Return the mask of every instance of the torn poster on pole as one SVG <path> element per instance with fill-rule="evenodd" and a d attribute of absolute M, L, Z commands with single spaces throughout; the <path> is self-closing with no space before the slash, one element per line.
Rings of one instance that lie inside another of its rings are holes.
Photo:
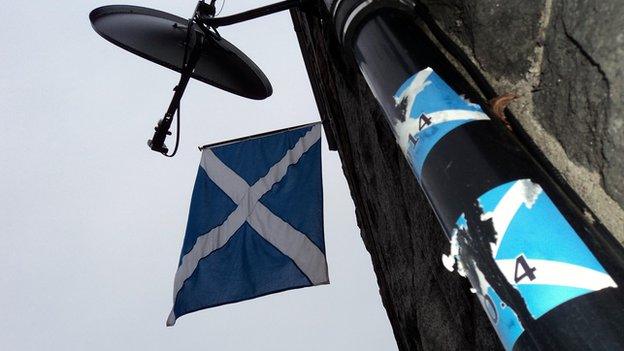
<path fill-rule="evenodd" d="M 187 226 L 179 264 L 174 281 L 173 307 L 166 324 L 171 327 L 180 316 L 198 310 L 249 299 L 287 290 L 329 283 L 325 251 L 323 224 L 323 202 L 321 168 L 321 127 L 320 122 L 204 147 L 192 197 Z"/>

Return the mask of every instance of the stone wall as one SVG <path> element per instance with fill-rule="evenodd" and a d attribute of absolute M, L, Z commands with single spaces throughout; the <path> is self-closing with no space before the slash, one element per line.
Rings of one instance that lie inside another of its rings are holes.
<path fill-rule="evenodd" d="M 506 1 L 484 0 L 421 0 L 427 15 L 465 56 L 464 65 L 469 65 L 488 87 L 483 88 L 488 98 L 513 92 L 520 97 L 509 106 L 510 116 L 518 133 L 524 133 L 586 204 L 588 215 L 597 217 L 620 241 L 624 241 L 624 64 L 624 2 L 615 0 L 596 1 L 582 0 L 540 0 Z"/>

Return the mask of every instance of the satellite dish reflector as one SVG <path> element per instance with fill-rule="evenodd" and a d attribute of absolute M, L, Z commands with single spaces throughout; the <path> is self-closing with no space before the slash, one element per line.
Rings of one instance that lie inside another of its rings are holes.
<path fill-rule="evenodd" d="M 190 79 L 193 78 L 241 96 L 258 100 L 268 98 L 272 93 L 272 87 L 263 72 L 243 53 L 219 35 L 216 29 L 221 26 L 231 25 L 304 5 L 313 0 L 286 0 L 229 16 L 215 18 L 215 0 L 211 0 L 208 4 L 203 0 L 199 0 L 191 19 L 187 20 L 171 14 L 147 8 L 127 5 L 116 5 L 97 8 L 90 13 L 90 20 L 95 31 L 110 42 L 146 59 L 181 73 L 179 82 L 174 89 L 174 93 L 164 117 L 157 122 L 152 139 L 147 140 L 149 148 L 171 158 L 176 154 L 179 145 L 180 115 L 180 101 Z M 169 130 L 177 111 L 177 121 L 176 144 L 172 154 L 168 154 L 169 150 L 165 144 L 166 137 L 172 134 Z"/>
<path fill-rule="evenodd" d="M 90 20 L 95 31 L 110 42 L 137 55 L 175 71 L 182 72 L 183 61 L 188 47 L 194 47 L 199 38 L 204 37 L 202 50 L 191 77 L 229 92 L 245 97 L 258 100 L 268 98 L 272 93 L 271 84 L 262 71 L 242 52 L 226 40 L 216 35 L 209 36 L 196 29 L 192 30 L 189 36 L 190 45 L 186 46 L 188 20 L 165 12 L 136 6 L 124 5 L 114 5 L 97 8 L 90 13 Z"/>

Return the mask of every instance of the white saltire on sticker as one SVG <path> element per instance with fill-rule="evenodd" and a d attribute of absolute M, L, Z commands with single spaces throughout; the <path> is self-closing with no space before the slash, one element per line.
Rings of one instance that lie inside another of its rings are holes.
<path fill-rule="evenodd" d="M 463 97 L 459 95 L 430 68 L 426 68 L 405 81 L 393 96 L 396 108 L 401 109 L 401 119 L 393 121 L 393 127 L 397 142 L 409 160 L 417 175 L 420 175 L 424 161 L 431 150 L 440 139 L 457 127 L 469 122 L 489 119 L 478 104 L 471 103 Z"/>
<path fill-rule="evenodd" d="M 526 206 L 530 210 L 542 191 L 541 187 L 527 179 L 523 179 L 514 183 L 501 199 L 493 212 L 488 212 L 483 215 L 481 219 L 486 220 L 492 218 L 495 231 L 496 231 L 496 243 L 492 243 L 492 251 L 493 257 L 496 257 L 501 244 L 507 231 L 508 226 L 522 205 Z"/>
<path fill-rule="evenodd" d="M 596 291 L 608 287 L 618 287 L 614 281 L 607 273 L 601 272 L 581 266 L 560 262 L 547 260 L 524 258 L 528 267 L 534 268 L 533 279 L 527 278 L 519 278 L 525 273 L 520 266 L 518 259 L 513 259 L 495 260 L 498 266 L 511 285 L 551 285 L 571 287 Z"/>
<path fill-rule="evenodd" d="M 430 127 L 447 122 L 465 120 L 489 120 L 488 116 L 484 113 L 479 111 L 457 110 L 444 110 L 427 114 L 423 114 L 417 118 L 408 118 L 403 122 L 398 122 L 395 128 L 397 132 L 397 142 L 405 154 L 411 143 L 420 140 L 422 134 Z"/>
<path fill-rule="evenodd" d="M 522 179 L 500 185 L 481 195 L 478 200 L 483 212 L 479 220 L 484 221 L 491 220 L 496 233 L 495 242 L 491 243 L 492 257 L 507 281 L 520 293 L 531 316 L 536 319 L 558 306 L 576 297 L 604 289 L 617 287 L 616 283 L 587 247 L 553 202 L 540 186 L 529 179 Z M 458 238 L 461 229 L 470 231 L 463 213 L 457 220 L 450 242 L 450 253 L 442 257 L 443 265 L 451 271 L 455 269 L 461 276 L 470 276 L 474 287 L 473 291 L 477 293 L 506 349 L 510 350 L 524 330 L 515 311 L 501 299 L 474 262 L 465 262 Z M 468 272 L 465 264 L 475 268 L 475 272 Z"/>

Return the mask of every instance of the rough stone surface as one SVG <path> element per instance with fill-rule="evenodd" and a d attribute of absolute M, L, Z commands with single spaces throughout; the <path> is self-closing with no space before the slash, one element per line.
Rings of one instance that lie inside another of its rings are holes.
<path fill-rule="evenodd" d="M 586 0 L 541 0 L 519 1 L 473 0 L 420 0 L 433 20 L 456 46 L 460 47 L 474 69 L 487 83 L 494 96 L 512 92 L 520 96 L 509 108 L 518 129 L 525 133 L 586 204 L 588 213 L 592 212 L 620 241 L 624 241 L 624 65 L 624 2 L 617 0 L 594 1 Z"/>
<path fill-rule="evenodd" d="M 501 346 L 476 296 L 470 292 L 468 280 L 446 270 L 441 263 L 442 254 L 449 252 L 448 242 L 416 181 L 385 120 L 379 107 L 359 73 L 343 60 L 330 27 L 323 26 L 318 18 L 310 17 L 294 12 L 293 18 L 320 111 L 324 119 L 325 132 L 333 134 L 356 207 L 356 215 L 362 238 L 373 262 L 382 299 L 391 323 L 400 350 L 500 350 Z"/>
<path fill-rule="evenodd" d="M 547 130 L 558 138 L 571 159 L 590 169 L 595 169 L 601 173 L 607 193 L 620 203 L 624 205 L 624 183 L 621 178 L 624 167 L 624 103 L 623 99 L 624 74 L 624 3 L 620 1 L 569 1 L 553 4 L 551 24 L 546 35 L 544 58 L 539 89 L 534 96 L 536 114 Z"/>
<path fill-rule="evenodd" d="M 455 35 L 461 43 L 469 48 L 481 70 L 489 72 L 492 76 L 509 78 L 519 80 L 524 78 L 524 74 L 530 67 L 530 56 L 533 52 L 534 39 L 539 31 L 540 5 L 541 1 L 531 0 L 521 2 L 515 2 L 517 6 L 511 6 L 505 2 L 493 0 L 470 1 L 456 0 L 448 1 L 424 1 L 436 19 L 444 19 L 441 23 L 446 31 Z M 513 18 L 514 26 L 509 25 L 509 18 Z M 513 50 L 508 49 L 513 46 Z"/>

